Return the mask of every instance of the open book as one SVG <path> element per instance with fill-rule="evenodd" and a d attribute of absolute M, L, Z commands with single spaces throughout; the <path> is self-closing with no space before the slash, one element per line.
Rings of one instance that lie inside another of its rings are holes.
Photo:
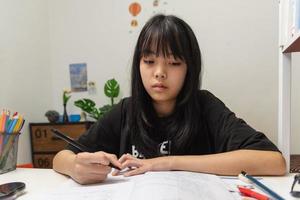
<path fill-rule="evenodd" d="M 128 177 L 119 176 L 115 177 L 109 176 L 107 180 L 103 183 L 90 185 L 79 185 L 71 179 L 59 186 L 54 190 L 49 190 L 49 192 L 41 195 L 37 195 L 36 199 L 51 199 L 94 200 L 201 200 L 211 200 L 218 199 L 227 200 L 235 199 L 234 194 L 229 192 L 225 184 L 218 176 L 206 174 L 189 172 L 173 171 L 171 172 L 149 172 L 145 174 L 136 176 Z"/>

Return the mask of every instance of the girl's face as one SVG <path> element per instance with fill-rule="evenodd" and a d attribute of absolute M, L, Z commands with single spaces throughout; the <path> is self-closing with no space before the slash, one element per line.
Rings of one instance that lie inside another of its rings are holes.
<path fill-rule="evenodd" d="M 186 63 L 178 58 L 176 59 L 171 55 L 164 57 L 161 52 L 158 57 L 155 52 L 149 52 L 148 56 L 143 56 L 140 61 L 140 71 L 143 84 L 147 92 L 151 97 L 154 103 L 170 103 L 174 105 L 176 98 L 180 91 L 184 83 L 185 77 L 186 77 L 187 69 Z"/>

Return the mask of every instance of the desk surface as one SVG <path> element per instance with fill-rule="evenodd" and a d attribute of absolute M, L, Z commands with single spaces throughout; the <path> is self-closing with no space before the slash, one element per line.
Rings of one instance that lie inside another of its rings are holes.
<path fill-rule="evenodd" d="M 48 190 L 51 188 L 55 188 L 57 185 L 69 180 L 69 178 L 65 176 L 55 172 L 51 169 L 27 169 L 17 168 L 17 170 L 4 174 L 0 175 L 0 183 L 19 181 L 26 183 L 26 194 L 22 195 L 17 199 L 30 199 L 31 194 Z M 289 193 L 291 185 L 293 181 L 293 173 L 285 176 L 279 177 L 263 177 L 262 182 L 275 191 L 283 197 L 287 199 L 297 199 L 292 197 Z M 299 185 L 297 185 L 296 189 L 299 189 Z"/>
<path fill-rule="evenodd" d="M 50 188 L 55 188 L 56 185 L 60 184 L 69 179 L 68 177 L 55 172 L 54 170 L 50 169 L 40 169 L 36 168 L 30 169 L 17 168 L 16 170 L 0 175 L 0 183 L 15 182 L 24 182 L 26 185 L 26 194 L 20 196 L 18 199 L 30 199 L 31 194 L 48 190 Z"/>

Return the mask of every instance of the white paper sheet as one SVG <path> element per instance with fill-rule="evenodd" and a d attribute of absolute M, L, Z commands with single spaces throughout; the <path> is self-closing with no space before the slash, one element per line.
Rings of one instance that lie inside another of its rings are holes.
<path fill-rule="evenodd" d="M 49 199 L 53 200 L 57 199 L 88 200 L 162 200 L 211 200 L 218 199 L 227 200 L 236 199 L 233 194 L 228 191 L 223 181 L 217 176 L 213 175 L 189 172 L 176 172 L 149 172 L 145 174 L 126 178 L 121 176 L 115 177 L 109 176 L 107 180 L 104 183 L 84 186 L 78 184 L 71 179 L 57 188 L 47 193 L 37 195 L 35 199 Z"/>

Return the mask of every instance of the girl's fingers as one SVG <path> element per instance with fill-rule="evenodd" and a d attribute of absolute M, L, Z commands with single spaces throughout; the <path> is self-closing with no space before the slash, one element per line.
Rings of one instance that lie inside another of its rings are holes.
<path fill-rule="evenodd" d="M 105 155 L 104 152 L 98 152 L 92 153 L 85 152 L 81 153 L 78 153 L 76 156 L 76 162 L 84 164 L 92 164 L 90 163 L 99 164 L 107 165 L 109 164 L 109 160 L 108 159 Z"/>
<path fill-rule="evenodd" d="M 86 172 L 88 172 L 90 174 L 107 174 L 111 172 L 111 168 L 108 166 L 107 166 L 100 164 L 93 164 L 85 166 L 86 168 Z"/>
<path fill-rule="evenodd" d="M 117 158 L 112 155 L 114 154 L 110 154 L 100 151 L 98 152 L 93 153 L 95 154 L 95 156 L 96 162 L 103 165 L 109 165 L 109 163 L 115 159 L 117 162 Z"/>
<path fill-rule="evenodd" d="M 127 160 L 123 162 L 122 165 L 122 169 L 136 167 L 134 168 L 138 168 L 142 166 L 142 164 L 143 166 L 142 161 L 138 160 Z"/>
<path fill-rule="evenodd" d="M 114 176 L 125 174 L 129 171 L 130 171 L 134 170 L 143 166 L 143 164 L 141 160 L 137 159 L 129 159 L 125 160 L 124 158 L 121 169 L 124 169 L 120 171 L 121 170 L 114 170 L 112 173 L 113 177 Z"/>
<path fill-rule="evenodd" d="M 125 177 L 132 176 L 140 174 L 143 174 L 147 171 L 142 167 L 138 168 L 137 168 L 129 171 L 125 173 L 124 174 Z"/>
<path fill-rule="evenodd" d="M 138 159 L 127 153 L 128 154 L 124 154 L 119 158 L 119 162 L 122 163 L 127 160 L 131 159 L 138 160 Z"/>
<path fill-rule="evenodd" d="M 112 176 L 116 176 L 119 175 L 120 170 L 116 169 L 112 172 Z"/>
<path fill-rule="evenodd" d="M 125 173 L 134 169 L 135 169 L 137 168 L 129 167 L 127 168 L 125 168 L 120 171 L 121 170 L 117 170 L 117 169 L 112 172 L 112 176 L 124 175 Z"/>
<path fill-rule="evenodd" d="M 121 169 L 122 169 L 122 165 L 120 161 L 118 160 L 117 156 L 113 154 L 105 153 L 106 156 L 109 161 L 109 163 L 111 163 L 116 166 L 120 168 Z"/>
<path fill-rule="evenodd" d="M 118 160 L 117 156 L 113 154 L 106 153 L 101 151 L 93 153 L 91 153 L 84 152 L 76 155 L 76 161 L 77 163 L 86 164 L 95 164 L 108 165 L 111 163 L 120 168 L 122 167 L 121 163 Z"/>
<path fill-rule="evenodd" d="M 107 176 L 111 171 L 112 167 L 108 166 L 111 163 L 116 166 L 122 169 L 122 165 L 118 160 L 117 156 L 113 154 L 110 154 L 105 152 L 99 151 L 100 152 L 90 153 L 86 152 L 80 153 L 77 154 L 75 158 L 75 163 L 73 168 L 72 169 L 72 175 L 73 179 L 82 184 L 93 183 L 104 181 L 107 177 Z"/>
<path fill-rule="evenodd" d="M 122 165 L 121 169 L 123 169 L 122 171 L 118 170 L 114 170 L 112 173 L 113 176 L 122 175 L 122 174 L 125 176 L 130 176 L 138 174 L 145 173 L 145 171 L 143 168 L 143 161 L 140 159 L 136 158 L 130 154 L 123 154 L 119 159 L 119 161 Z"/>
<path fill-rule="evenodd" d="M 73 171 L 77 174 L 88 174 L 92 173 L 99 174 L 106 174 L 110 173 L 111 169 L 109 166 L 107 166 L 100 164 L 88 164 L 78 163 L 74 165 Z"/>

